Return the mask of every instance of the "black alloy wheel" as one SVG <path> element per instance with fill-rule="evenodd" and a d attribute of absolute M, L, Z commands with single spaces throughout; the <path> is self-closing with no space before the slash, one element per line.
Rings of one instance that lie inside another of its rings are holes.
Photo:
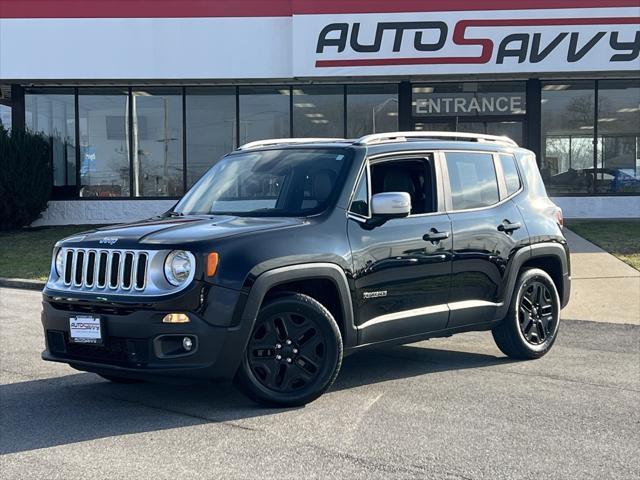
<path fill-rule="evenodd" d="M 342 360 L 342 341 L 338 327 L 330 312 L 319 303 L 310 297 L 300 294 L 291 294 L 276 299 L 262 308 L 248 342 L 245 357 L 238 373 L 238 379 L 241 387 L 248 395 L 258 402 L 274 406 L 292 406 L 305 404 L 321 395 L 331 384 L 337 375 Z"/>
<path fill-rule="evenodd" d="M 511 358 L 518 359 L 531 359 L 540 358 L 548 352 L 556 340 L 560 321 L 560 300 L 556 285 L 547 272 L 536 268 L 522 270 L 518 276 L 507 315 L 492 331 L 495 342 L 502 352 Z"/>
<path fill-rule="evenodd" d="M 529 283 L 520 298 L 519 311 L 519 323 L 521 331 L 526 341 L 534 345 L 538 345 L 543 344 L 548 337 L 555 329 L 555 319 L 552 295 L 548 288 L 540 281 L 534 280 Z"/>

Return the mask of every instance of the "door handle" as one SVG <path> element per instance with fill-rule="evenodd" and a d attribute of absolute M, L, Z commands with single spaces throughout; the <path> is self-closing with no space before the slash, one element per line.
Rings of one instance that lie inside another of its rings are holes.
<path fill-rule="evenodd" d="M 423 236 L 423 240 L 428 241 L 435 243 L 439 242 L 441 240 L 449 238 L 450 234 L 450 232 L 446 231 L 439 232 L 436 228 L 432 228 L 429 232 L 424 235 Z"/>
<path fill-rule="evenodd" d="M 516 230 L 521 228 L 521 226 L 522 226 L 520 222 L 510 222 L 506 219 L 504 222 L 497 227 L 498 231 L 504 232 L 508 234 Z"/>

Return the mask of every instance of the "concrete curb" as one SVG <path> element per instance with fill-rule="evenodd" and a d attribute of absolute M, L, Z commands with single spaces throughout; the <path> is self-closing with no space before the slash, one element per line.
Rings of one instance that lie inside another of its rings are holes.
<path fill-rule="evenodd" d="M 23 289 L 34 290 L 40 291 L 44 289 L 45 285 L 45 281 L 31 280 L 26 279 L 12 278 L 0 277 L 0 287 L 13 288 Z"/>

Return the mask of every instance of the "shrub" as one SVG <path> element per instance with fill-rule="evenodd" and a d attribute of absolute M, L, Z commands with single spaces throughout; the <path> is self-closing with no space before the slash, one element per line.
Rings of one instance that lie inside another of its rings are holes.
<path fill-rule="evenodd" d="M 40 216 L 41 212 L 45 209 L 50 196 L 52 172 L 51 168 L 49 143 L 46 138 L 41 135 L 25 131 L 13 131 L 10 135 L 0 122 L 0 230 L 6 230 L 18 228 L 29 225 Z"/>

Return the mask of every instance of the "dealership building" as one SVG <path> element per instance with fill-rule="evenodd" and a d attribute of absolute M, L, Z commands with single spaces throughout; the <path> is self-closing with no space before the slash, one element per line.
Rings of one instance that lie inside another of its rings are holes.
<path fill-rule="evenodd" d="M 640 7 L 637 0 L 506 0 L 432 2 L 409 0 L 93 0 L 0 0 L 0 120 L 7 128 L 40 131 L 50 139 L 53 170 L 51 202 L 36 225 L 107 223 L 148 217 L 169 209 L 200 175 L 226 153 L 240 145 L 258 139 L 288 137 L 328 137 L 355 138 L 369 133 L 402 130 L 475 132 L 508 136 L 536 153 L 547 190 L 568 217 L 640 217 Z"/>

